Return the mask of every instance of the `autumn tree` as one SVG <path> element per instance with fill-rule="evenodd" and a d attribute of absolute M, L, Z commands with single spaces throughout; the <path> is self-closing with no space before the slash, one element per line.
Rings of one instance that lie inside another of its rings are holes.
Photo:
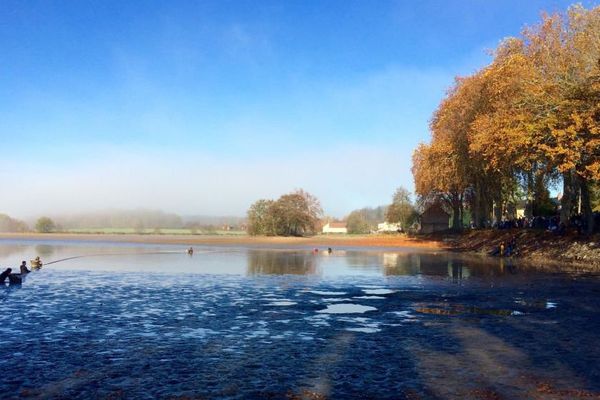
<path fill-rule="evenodd" d="M 252 235 L 300 236 L 314 234 L 318 231 L 320 219 L 323 213 L 319 202 L 317 198 L 309 193 L 302 190 L 298 190 L 291 193 L 283 195 L 276 201 L 270 200 L 260 200 L 254 203 L 248 211 L 248 232 Z"/>
<path fill-rule="evenodd" d="M 431 143 L 419 145 L 412 157 L 416 191 L 421 198 L 442 201 L 453 213 L 453 227 L 457 226 L 463 205 L 469 207 L 478 226 L 493 213 L 498 220 L 509 203 L 517 201 L 522 192 L 527 197 L 531 215 L 543 215 L 548 204 L 548 187 L 559 180 L 563 186 L 561 221 L 568 222 L 578 196 L 582 205 L 588 232 L 593 232 L 592 194 L 591 190 L 600 179 L 600 6 L 588 10 L 579 5 L 571 7 L 566 14 L 544 15 L 539 24 L 525 29 L 519 37 L 506 39 L 496 50 L 491 64 L 470 76 L 458 79 L 435 111 L 430 126 L 432 136 Z"/>

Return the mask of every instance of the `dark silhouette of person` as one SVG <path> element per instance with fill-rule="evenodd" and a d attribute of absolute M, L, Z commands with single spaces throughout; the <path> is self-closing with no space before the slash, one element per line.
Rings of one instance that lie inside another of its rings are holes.
<path fill-rule="evenodd" d="M 189 255 L 193 255 L 194 250 L 193 249 L 191 246 L 187 251 L 187 252 Z"/>
<path fill-rule="evenodd" d="M 4 283 L 7 277 L 11 274 L 12 270 L 11 268 L 8 268 L 0 274 L 0 283 Z"/>
<path fill-rule="evenodd" d="M 30 272 L 32 272 L 27 268 L 26 263 L 26 261 L 22 261 L 21 265 L 20 266 L 20 273 L 22 274 L 26 274 Z"/>

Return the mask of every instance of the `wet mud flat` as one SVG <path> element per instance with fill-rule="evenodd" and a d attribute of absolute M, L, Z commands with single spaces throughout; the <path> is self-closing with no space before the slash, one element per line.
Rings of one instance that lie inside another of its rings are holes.
<path fill-rule="evenodd" d="M 23 287 L 0 287 L 2 310 L 0 317 L 0 370 L 0 398 L 93 399 L 140 398 L 202 399 L 289 398 L 492 399 L 533 398 L 547 399 L 600 398 L 600 279 L 596 276 L 546 274 L 463 281 L 417 276 L 315 278 L 308 276 L 244 276 L 81 272 L 50 270 L 31 276 Z"/>

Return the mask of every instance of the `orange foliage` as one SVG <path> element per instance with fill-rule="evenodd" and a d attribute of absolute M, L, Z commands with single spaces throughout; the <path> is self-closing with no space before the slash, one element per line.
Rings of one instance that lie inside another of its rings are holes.
<path fill-rule="evenodd" d="M 542 167 L 545 171 L 559 173 L 574 172 L 584 182 L 600 180 L 600 6 L 589 10 L 578 5 L 570 8 L 566 14 L 544 15 L 539 25 L 525 29 L 519 38 L 506 39 L 497 49 L 492 63 L 469 77 L 458 78 L 433 115 L 430 127 L 432 139 L 430 144 L 420 144 L 413 156 L 413 171 L 417 193 L 423 197 L 432 193 L 465 192 L 478 192 L 495 185 L 492 193 L 502 193 L 502 182 L 517 181 L 518 171 L 527 172 Z"/>

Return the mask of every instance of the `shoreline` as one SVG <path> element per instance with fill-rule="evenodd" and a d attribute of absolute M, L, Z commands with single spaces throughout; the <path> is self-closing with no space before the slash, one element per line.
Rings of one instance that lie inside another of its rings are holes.
<path fill-rule="evenodd" d="M 292 248 L 305 247 L 316 247 L 320 248 L 335 247 L 380 248 L 413 248 L 435 250 L 449 250 L 447 246 L 440 241 L 436 240 L 416 238 L 397 235 L 321 235 L 310 237 L 278 237 L 235 235 L 180 235 L 158 234 L 93 234 L 71 233 L 0 233 L 0 240 L 38 240 L 61 241 L 96 242 L 109 242 L 143 244 L 205 245 L 256 246 L 271 246 L 283 247 L 288 246 Z"/>
<path fill-rule="evenodd" d="M 489 255 L 502 241 L 506 242 L 512 238 L 516 238 L 517 248 L 514 256 L 503 258 L 513 260 L 521 264 L 544 269 L 571 271 L 600 272 L 600 238 L 567 235 L 562 238 L 544 231 L 514 230 L 480 230 L 461 233 L 440 233 L 423 236 L 413 237 L 402 235 L 321 235 L 309 237 L 278 237 L 235 235 L 184 235 L 162 234 L 103 234 L 69 233 L 0 233 L 0 240 L 60 241 L 146 244 L 195 246 L 193 245 L 256 247 L 293 250 L 311 248 L 322 250 L 329 248 L 354 248 L 368 250 L 401 250 L 412 249 L 422 251 L 445 251 L 492 260 L 498 258 Z"/>
<path fill-rule="evenodd" d="M 587 237 L 573 233 L 561 236 L 545 231 L 525 229 L 493 230 L 489 229 L 486 230 L 478 230 L 456 234 L 448 234 L 444 236 L 443 242 L 448 245 L 447 250 L 458 253 L 475 255 L 483 257 L 498 258 L 490 255 L 502 242 L 506 243 L 512 240 L 516 240 L 516 248 L 515 253 L 511 258 L 523 264 L 536 266 L 538 268 L 550 267 L 556 269 L 562 267 L 566 271 L 576 270 L 588 272 L 600 272 L 600 237 L 596 236 Z"/>

